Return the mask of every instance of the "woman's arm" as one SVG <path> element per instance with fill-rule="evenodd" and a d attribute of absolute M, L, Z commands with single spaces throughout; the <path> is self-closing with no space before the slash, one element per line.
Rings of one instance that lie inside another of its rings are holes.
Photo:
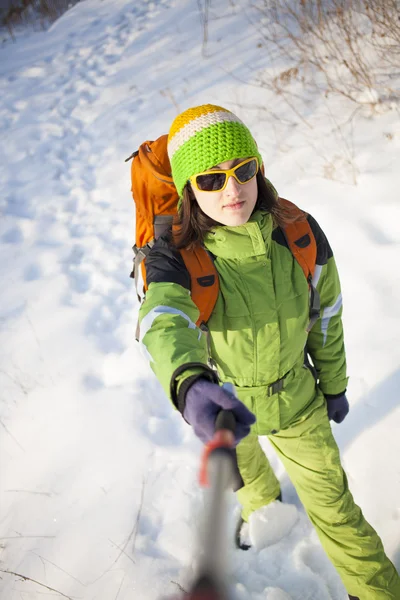
<path fill-rule="evenodd" d="M 199 312 L 190 295 L 190 276 L 180 255 L 167 241 L 160 239 L 154 246 L 146 260 L 146 267 L 148 290 L 139 312 L 140 340 L 153 370 L 168 396 L 176 407 L 178 406 L 178 392 L 183 394 L 189 378 L 191 383 L 200 376 L 205 377 L 211 381 L 218 381 L 216 374 L 208 366 L 208 353 L 206 337 L 196 325 Z"/>
<path fill-rule="evenodd" d="M 339 277 L 333 253 L 325 235 L 320 227 L 313 217 L 309 216 L 308 218 L 317 242 L 317 263 L 313 281 L 316 288 L 320 295 L 321 303 L 321 312 L 320 317 L 310 332 L 308 337 L 307 348 L 318 374 L 319 386 L 324 394 L 335 395 L 343 393 L 346 389 L 347 384 L 346 363 L 342 319 L 342 298 Z"/>

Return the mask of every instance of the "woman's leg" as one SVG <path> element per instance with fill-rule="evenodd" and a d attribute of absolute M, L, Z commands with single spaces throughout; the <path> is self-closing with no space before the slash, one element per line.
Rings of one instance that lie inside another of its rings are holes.
<path fill-rule="evenodd" d="M 277 498 L 280 493 L 280 484 L 273 471 L 265 454 L 260 445 L 257 434 L 252 430 L 249 435 L 238 444 L 236 451 L 238 467 L 244 484 L 243 487 L 238 490 L 237 495 L 239 501 L 242 506 L 242 517 L 246 522 L 251 513 L 261 507 L 268 504 Z"/>
<path fill-rule="evenodd" d="M 319 393 L 306 416 L 291 427 L 269 437 L 283 463 L 314 526 L 324 548 L 341 577 L 348 592 L 362 600 L 400 600 L 400 579 L 393 565 L 385 554 L 382 543 L 378 535 L 365 519 L 360 509 L 355 503 L 349 490 L 346 476 L 341 466 L 339 452 L 332 433 L 323 396 Z"/>

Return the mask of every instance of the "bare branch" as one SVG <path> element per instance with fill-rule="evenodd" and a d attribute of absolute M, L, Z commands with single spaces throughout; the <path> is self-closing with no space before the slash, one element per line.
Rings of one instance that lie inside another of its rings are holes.
<path fill-rule="evenodd" d="M 276 64 L 282 63 L 282 58 L 289 62 L 289 68 L 281 72 L 296 71 L 298 81 L 302 81 L 307 91 L 313 90 L 320 93 L 340 95 L 354 103 L 370 106 L 387 101 L 400 100 L 400 94 L 390 86 L 391 75 L 398 66 L 400 58 L 400 23 L 396 0 L 331 0 L 325 3 L 321 0 L 296 2 L 289 0 L 254 0 L 254 8 L 259 14 L 258 24 L 253 24 L 260 36 L 265 40 L 270 55 L 272 46 L 277 53 L 275 57 Z M 263 78 L 271 84 L 272 77 L 267 74 Z M 283 94 L 279 85 L 275 93 Z M 365 91 L 370 91 L 370 95 L 365 95 Z M 293 88 L 286 93 L 292 93 Z"/>
<path fill-rule="evenodd" d="M 122 555 L 124 555 L 131 559 L 131 560 L 135 565 L 135 561 L 126 553 L 126 549 L 132 538 L 133 538 L 132 555 L 134 551 L 138 527 L 140 521 L 141 513 L 143 505 L 144 497 L 145 483 L 145 479 L 143 479 L 142 483 L 140 503 L 138 511 L 134 525 L 126 541 L 122 547 L 118 546 L 111 540 L 109 541 L 116 546 L 120 551 L 119 553 L 111 565 L 98 577 L 94 580 L 89 583 L 93 584 L 102 578 L 105 574 L 111 570 L 114 565 L 118 562 Z"/>
<path fill-rule="evenodd" d="M 204 0 L 204 10 L 203 8 L 201 0 L 197 0 L 198 7 L 202 26 L 203 30 L 202 53 L 203 56 L 206 57 L 206 49 L 208 41 L 208 34 L 209 16 L 210 0 Z"/>
<path fill-rule="evenodd" d="M 36 535 L 19 535 L 17 536 L 12 536 L 0 537 L 0 540 L 15 539 L 26 539 L 30 538 L 39 539 L 53 539 L 57 536 Z"/>
<path fill-rule="evenodd" d="M 124 551 L 124 548 L 122 548 L 110 539 L 109 538 L 109 542 L 115 547 L 119 550 L 120 550 L 122 554 L 123 554 L 134 564 L 136 564 L 135 560 Z"/>
<path fill-rule="evenodd" d="M 20 449 L 24 452 L 25 452 L 25 450 L 18 441 L 9 430 L 1 419 L 0 420 L 0 424 L 4 429 L 6 432 L 13 440 Z"/>
<path fill-rule="evenodd" d="M 123 584 L 125 580 L 125 574 L 121 582 L 115 598 L 115 600 L 117 600 L 121 590 Z"/>
<path fill-rule="evenodd" d="M 8 489 L 4 491 L 8 493 L 14 492 L 12 493 L 24 493 L 36 495 L 41 495 L 49 497 L 53 497 L 54 493 L 52 492 L 43 492 L 27 490 L 12 489 Z"/>
<path fill-rule="evenodd" d="M 187 590 L 184 589 L 179 583 L 172 580 L 171 579 L 171 583 L 172 583 L 177 586 L 180 591 L 186 594 L 188 594 Z"/>
<path fill-rule="evenodd" d="M 59 570 L 63 573 L 67 575 L 72 579 L 81 585 L 85 587 L 86 587 L 86 584 L 81 581 L 77 578 L 75 577 L 67 571 L 57 565 L 50 560 L 40 555 L 33 551 L 32 550 L 32 554 L 33 554 L 43 561 L 49 564 L 50 564 Z"/>
<path fill-rule="evenodd" d="M 69 600 L 74 600 L 73 598 L 53 588 L 42 583 L 31 578 L 15 572 L 7 570 L 0 569 L 0 572 L 9 574 L 17 577 L 25 581 L 29 581 L 34 583 L 51 591 L 56 593 L 63 597 L 68 599 Z"/>

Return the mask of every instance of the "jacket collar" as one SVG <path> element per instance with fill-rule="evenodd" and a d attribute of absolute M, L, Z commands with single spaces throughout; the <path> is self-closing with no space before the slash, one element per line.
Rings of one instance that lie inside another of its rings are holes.
<path fill-rule="evenodd" d="M 233 227 L 229 226 L 219 226 L 209 232 L 206 236 L 204 242 L 205 247 L 216 257 L 237 259 L 268 254 L 271 242 L 272 226 L 272 218 L 270 214 L 265 212 L 258 211 L 250 217 L 248 222 L 243 225 Z"/>

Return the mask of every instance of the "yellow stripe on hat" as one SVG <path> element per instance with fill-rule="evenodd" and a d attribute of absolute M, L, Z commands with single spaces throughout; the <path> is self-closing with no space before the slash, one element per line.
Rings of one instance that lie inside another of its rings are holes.
<path fill-rule="evenodd" d="M 230 112 L 223 109 L 220 111 L 215 111 L 204 114 L 204 113 L 189 121 L 178 130 L 172 138 L 169 135 L 168 142 L 168 154 L 171 157 L 187 142 L 195 135 L 205 129 L 213 125 L 220 123 L 229 122 L 242 123 L 240 119 Z"/>
<path fill-rule="evenodd" d="M 185 111 L 176 117 L 171 126 L 169 133 L 169 139 L 171 140 L 174 135 L 183 127 L 191 121 L 199 117 L 208 113 L 216 112 L 220 111 L 227 112 L 231 112 L 226 109 L 222 107 L 210 104 L 207 104 L 192 108 Z"/>

